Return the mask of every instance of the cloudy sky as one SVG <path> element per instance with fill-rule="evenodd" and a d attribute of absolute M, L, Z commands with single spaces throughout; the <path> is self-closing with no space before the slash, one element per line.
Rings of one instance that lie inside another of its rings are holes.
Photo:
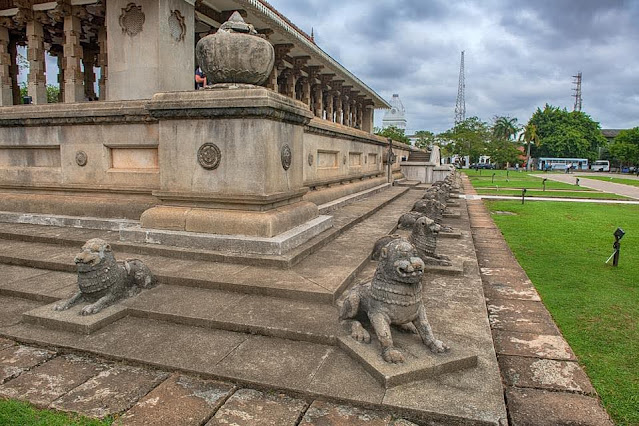
<path fill-rule="evenodd" d="M 583 110 L 605 128 L 627 128 L 639 126 L 639 0 L 454 0 L 268 0 L 272 5 L 309 34 L 313 27 L 317 44 L 387 100 L 398 92 L 407 111 L 408 131 L 423 130 L 441 132 L 453 126 L 459 74 L 460 52 L 465 50 L 466 102 L 467 117 L 477 116 L 486 121 L 497 115 L 508 115 L 526 123 L 534 111 L 546 103 L 572 110 L 574 103 L 572 77 L 580 70 L 583 75 L 582 90 Z M 380 126 L 382 113 L 376 113 L 376 123 Z"/>

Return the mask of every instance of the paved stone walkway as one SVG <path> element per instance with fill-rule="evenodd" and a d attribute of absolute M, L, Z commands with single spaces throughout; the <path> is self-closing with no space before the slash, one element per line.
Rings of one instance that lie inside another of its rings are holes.
<path fill-rule="evenodd" d="M 532 283 L 513 255 L 482 201 L 467 196 L 471 227 L 479 264 L 494 342 L 504 385 L 509 421 L 512 426 L 534 425 L 539 426 L 577 425 L 588 426 L 613 425 L 599 401 L 595 391 L 586 375 L 579 365 L 574 354 L 544 306 Z M 468 179 L 464 176 L 465 194 L 476 194 Z"/>
<path fill-rule="evenodd" d="M 605 192 L 633 198 L 639 200 L 639 187 L 628 185 L 591 179 L 589 179 L 583 175 L 565 174 L 531 174 L 530 176 L 541 178 L 548 178 L 549 180 L 571 184 L 575 184 L 576 178 L 580 178 L 580 186 Z"/>
<path fill-rule="evenodd" d="M 29 402 L 37 407 L 67 412 L 75 412 L 94 418 L 115 417 L 114 425 L 165 425 L 204 426 L 223 425 L 272 426 L 320 425 L 415 426 L 415 424 L 387 413 L 317 400 L 307 400 L 275 391 L 264 391 L 239 387 L 231 383 L 205 379 L 196 376 L 110 362 L 87 356 L 70 355 L 20 344 L 0 337 L 0 398 L 10 398 Z"/>

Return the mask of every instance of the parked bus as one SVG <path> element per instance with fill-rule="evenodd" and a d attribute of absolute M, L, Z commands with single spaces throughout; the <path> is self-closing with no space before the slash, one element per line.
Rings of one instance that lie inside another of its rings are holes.
<path fill-rule="evenodd" d="M 610 171 L 610 164 L 608 160 L 596 160 L 591 167 L 592 172 L 593 171 L 608 172 Z"/>
<path fill-rule="evenodd" d="M 556 158 L 542 157 L 538 159 L 537 164 L 539 170 L 565 170 L 569 164 L 573 170 L 588 170 L 588 159 L 582 158 Z"/>

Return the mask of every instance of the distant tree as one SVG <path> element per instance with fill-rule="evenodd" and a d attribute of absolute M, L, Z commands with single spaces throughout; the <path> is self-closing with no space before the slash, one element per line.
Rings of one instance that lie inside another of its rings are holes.
<path fill-rule="evenodd" d="M 50 103 L 58 103 L 59 101 L 60 91 L 59 87 L 51 85 L 47 85 L 46 87 L 47 91 L 47 102 Z"/>
<path fill-rule="evenodd" d="M 486 146 L 486 155 L 490 156 L 491 163 L 497 164 L 500 168 L 508 164 L 513 164 L 518 163 L 521 152 L 518 148 L 519 144 L 516 142 L 502 138 L 494 138 L 488 142 Z"/>
<path fill-rule="evenodd" d="M 530 161 L 531 145 L 534 144 L 539 147 L 541 141 L 537 131 L 537 128 L 535 124 L 529 122 L 526 126 L 524 126 L 523 131 L 520 135 L 518 140 L 523 141 L 527 144 L 526 165 L 526 169 L 530 171 Z"/>
<path fill-rule="evenodd" d="M 580 111 L 569 111 L 546 104 L 542 111 L 539 107 L 527 124 L 534 124 L 541 144 L 533 150 L 533 156 L 538 157 L 586 158 L 592 161 L 597 160 L 599 147 L 604 146 L 606 141 L 601 132 L 599 123 L 592 120 L 590 116 Z"/>
<path fill-rule="evenodd" d="M 435 143 L 436 139 L 435 134 L 429 131 L 421 130 L 414 133 L 417 138 L 417 142 L 416 140 L 415 146 L 422 149 L 426 149 L 430 147 Z"/>
<path fill-rule="evenodd" d="M 613 142 L 609 147 L 610 155 L 615 159 L 621 163 L 621 165 L 639 165 L 639 127 L 634 127 L 636 128 L 620 131 L 619 133 L 615 138 Z"/>
<path fill-rule="evenodd" d="M 378 128 L 374 128 L 374 133 L 377 135 L 392 139 L 395 141 L 403 143 L 410 145 L 410 139 L 405 135 L 405 131 L 395 126 L 391 125 L 382 129 Z"/>
<path fill-rule="evenodd" d="M 470 117 L 454 126 L 454 127 L 436 136 L 445 143 L 447 153 L 462 156 L 469 156 L 471 162 L 477 162 L 481 155 L 487 155 L 486 148 L 491 139 L 492 134 L 488 123 L 482 121 L 477 117 Z"/>
<path fill-rule="evenodd" d="M 520 130 L 517 118 L 512 118 L 508 116 L 495 116 L 493 119 L 492 133 L 495 138 L 499 138 L 507 140 L 514 139 L 517 134 Z"/>

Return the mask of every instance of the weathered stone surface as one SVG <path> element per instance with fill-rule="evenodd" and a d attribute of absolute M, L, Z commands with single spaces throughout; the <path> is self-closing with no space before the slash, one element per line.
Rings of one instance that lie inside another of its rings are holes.
<path fill-rule="evenodd" d="M 118 420 L 117 425 L 134 426 L 140 425 L 151 426 L 177 425 L 192 426 L 200 426 L 216 410 L 234 390 L 234 386 L 229 384 L 210 380 L 205 380 L 175 373 L 140 400 Z"/>
<path fill-rule="evenodd" d="M 605 411 L 601 406 L 596 398 L 561 392 L 550 392 L 542 390 L 509 388 L 505 392 L 512 426 L 609 426 L 613 425 Z"/>
<path fill-rule="evenodd" d="M 0 350 L 4 349 L 8 347 L 14 346 L 16 343 L 13 341 L 8 339 L 0 338 Z"/>
<path fill-rule="evenodd" d="M 0 306 L 2 307 L 0 310 L 0 326 L 6 326 L 19 323 L 21 318 L 22 313 L 41 306 L 41 302 L 32 301 L 19 298 L 0 296 Z"/>
<path fill-rule="evenodd" d="M 0 282 L 0 293 L 4 294 L 8 296 L 19 297 L 49 303 L 62 299 L 70 298 L 77 289 L 77 278 L 72 274 L 61 272 L 54 272 L 37 269 L 33 270 L 44 272 L 33 277 L 6 282 L 4 281 Z M 0 270 L 1 275 L 3 270 Z"/>
<path fill-rule="evenodd" d="M 495 347 L 497 354 L 502 355 L 526 356 L 531 357 L 575 361 L 576 358 L 571 349 L 561 335 L 544 335 L 528 333 L 521 333 L 502 330 L 494 330 Z"/>
<path fill-rule="evenodd" d="M 243 424 L 255 426 L 295 426 L 298 422 L 308 404 L 304 400 L 293 398 L 282 393 L 262 392 L 250 389 L 240 389 L 235 392 L 213 416 L 206 426 Z"/>
<path fill-rule="evenodd" d="M 491 299 L 487 304 L 491 326 L 493 328 L 513 331 L 552 335 L 560 333 L 555 325 L 549 313 L 541 302 L 512 299 Z"/>
<path fill-rule="evenodd" d="M 0 396 L 7 398 L 28 401 L 38 407 L 44 408 L 58 398 L 97 374 L 105 367 L 84 358 L 70 355 L 56 358 L 37 367 L 0 386 Z"/>
<path fill-rule="evenodd" d="M 321 364 L 331 352 L 335 350 L 334 347 L 302 342 L 298 342 L 281 339 L 252 336 L 243 343 L 217 365 L 215 370 L 221 374 L 237 377 L 243 380 L 288 387 L 294 389 L 306 389 Z"/>
<path fill-rule="evenodd" d="M 60 302 L 54 302 L 54 303 L 33 309 L 24 313 L 22 317 L 24 322 L 30 323 L 50 328 L 54 328 L 66 331 L 83 334 L 90 334 L 99 329 L 122 318 L 126 315 L 126 307 L 120 304 L 112 305 L 107 307 L 92 315 L 81 315 L 85 305 L 75 305 L 66 310 L 60 311 L 54 309 Z"/>
<path fill-rule="evenodd" d="M 502 375 L 508 386 L 512 386 L 524 388 L 534 388 L 551 390 L 556 391 L 565 391 L 582 393 L 591 395 L 595 395 L 596 393 L 587 376 L 576 362 L 568 361 L 558 361 L 546 359 L 540 359 L 524 357 L 506 356 L 500 356 L 498 360 L 500 364 Z"/>
<path fill-rule="evenodd" d="M 86 416 L 97 418 L 101 418 L 122 412 L 129 408 L 140 398 L 146 394 L 169 375 L 163 372 L 140 368 L 121 365 L 113 365 L 53 402 L 49 407 L 62 411 L 77 412 Z"/>
<path fill-rule="evenodd" d="M 24 371 L 44 362 L 53 357 L 55 353 L 51 351 L 21 345 L 19 346 L 8 347 L 0 351 L 0 384 L 5 382 L 10 379 L 19 375 Z"/>
<path fill-rule="evenodd" d="M 317 400 L 312 403 L 306 412 L 300 424 L 301 425 L 330 426 L 385 426 L 391 424 L 391 414 L 361 409 L 350 406 L 339 405 Z"/>

